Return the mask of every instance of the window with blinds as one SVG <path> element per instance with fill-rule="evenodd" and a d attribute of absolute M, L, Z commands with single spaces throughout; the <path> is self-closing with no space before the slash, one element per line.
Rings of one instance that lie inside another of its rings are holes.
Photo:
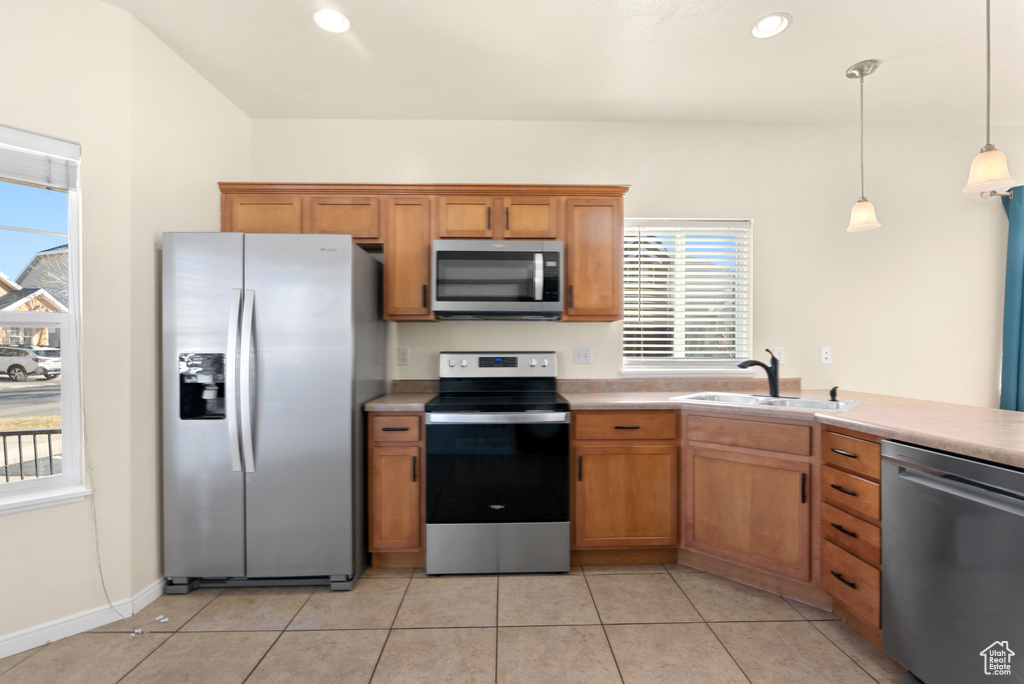
<path fill-rule="evenodd" d="M 735 361 L 748 358 L 751 333 L 751 229 L 749 221 L 703 220 L 631 219 L 625 221 L 624 246 L 624 288 L 625 306 L 623 336 L 623 370 L 668 371 L 686 369 L 717 369 L 734 367 Z"/>

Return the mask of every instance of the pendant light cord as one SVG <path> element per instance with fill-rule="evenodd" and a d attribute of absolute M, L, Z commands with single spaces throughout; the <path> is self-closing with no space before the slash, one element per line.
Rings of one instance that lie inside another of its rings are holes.
<path fill-rule="evenodd" d="M 986 147 L 990 146 L 990 127 L 991 95 L 991 59 L 990 36 L 991 29 L 990 12 L 990 0 L 986 0 Z"/>
<path fill-rule="evenodd" d="M 864 75 L 859 76 L 860 86 L 860 145 L 861 199 L 865 199 L 864 186 L 864 92 L 863 88 L 864 82 Z"/>

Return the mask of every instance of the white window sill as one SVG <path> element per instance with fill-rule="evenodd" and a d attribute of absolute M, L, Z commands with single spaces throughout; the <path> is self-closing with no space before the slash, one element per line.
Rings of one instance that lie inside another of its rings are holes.
<path fill-rule="evenodd" d="M 0 516 L 9 515 L 58 506 L 80 502 L 93 492 L 81 485 L 60 488 L 50 488 L 12 494 L 6 494 L 0 493 Z"/>
<path fill-rule="evenodd" d="M 626 378 L 754 378 L 758 374 L 748 369 L 741 369 L 733 367 L 724 367 L 720 368 L 710 367 L 702 368 L 688 368 L 654 369 L 649 368 L 637 369 L 622 369 L 619 377 Z"/>

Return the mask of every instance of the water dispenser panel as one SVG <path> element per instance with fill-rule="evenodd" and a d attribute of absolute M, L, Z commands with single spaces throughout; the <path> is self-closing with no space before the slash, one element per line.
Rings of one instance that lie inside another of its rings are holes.
<path fill-rule="evenodd" d="M 225 354 L 215 353 L 180 353 L 179 358 L 179 383 L 180 419 L 185 420 L 225 419 L 225 378 L 224 374 Z"/>

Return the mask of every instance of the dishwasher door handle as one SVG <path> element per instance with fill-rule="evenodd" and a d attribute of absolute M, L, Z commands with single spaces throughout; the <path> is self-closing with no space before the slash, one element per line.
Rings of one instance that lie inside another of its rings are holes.
<path fill-rule="evenodd" d="M 900 479 L 963 499 L 969 500 L 979 504 L 1000 510 L 1024 519 L 1024 503 L 1019 495 L 1015 495 L 1009 492 L 1003 494 L 992 491 L 983 485 L 959 478 L 952 479 L 956 476 L 942 476 L 920 471 L 903 466 L 898 466 L 897 474 Z"/>

